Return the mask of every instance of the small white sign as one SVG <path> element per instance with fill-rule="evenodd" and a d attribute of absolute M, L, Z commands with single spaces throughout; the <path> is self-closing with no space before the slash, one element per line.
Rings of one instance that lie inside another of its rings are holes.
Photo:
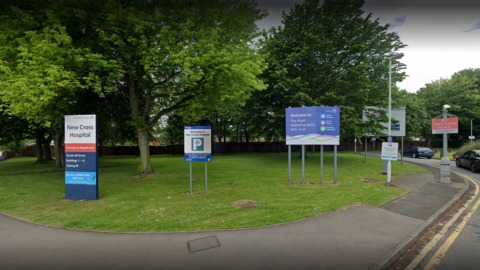
<path fill-rule="evenodd" d="M 86 143 L 92 144 L 96 143 L 96 115 L 65 115 L 65 144 Z"/>
<path fill-rule="evenodd" d="M 469 140 L 470 138 L 471 140 L 476 138 L 474 137 L 476 136 L 469 136 Z"/>
<path fill-rule="evenodd" d="M 184 151 L 185 161 L 200 161 L 211 162 L 211 126 L 185 126 L 184 131 Z"/>
<path fill-rule="evenodd" d="M 381 159 L 384 160 L 395 160 L 396 162 L 398 155 L 398 143 L 392 142 L 383 142 L 382 145 Z"/>

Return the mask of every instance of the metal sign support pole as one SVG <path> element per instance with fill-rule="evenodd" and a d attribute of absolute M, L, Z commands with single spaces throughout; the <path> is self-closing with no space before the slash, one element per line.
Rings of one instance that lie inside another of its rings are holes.
<path fill-rule="evenodd" d="M 364 145 L 365 153 L 365 163 L 367 163 L 367 137 L 365 137 L 365 147 Z"/>
<path fill-rule="evenodd" d="M 337 180 L 337 145 L 334 145 L 334 184 L 336 184 Z"/>
<path fill-rule="evenodd" d="M 205 162 L 205 180 L 206 192 L 204 193 L 208 193 L 208 182 L 207 178 L 208 180 L 207 169 L 207 162 Z"/>
<path fill-rule="evenodd" d="M 401 151 L 400 156 L 401 154 L 401 165 L 403 165 L 403 156 L 404 142 L 403 138 L 405 137 L 402 137 L 402 142 Z"/>
<path fill-rule="evenodd" d="M 190 162 L 190 194 L 192 194 L 192 162 Z"/>
<path fill-rule="evenodd" d="M 446 184 L 450 184 L 450 161 L 447 155 L 448 147 L 448 140 L 447 133 L 443 133 L 443 157 L 441 158 L 440 165 L 440 182 Z M 446 110 L 444 110 L 443 113 L 443 118 L 447 118 L 448 116 Z"/>
<path fill-rule="evenodd" d="M 305 176 L 305 145 L 302 145 L 302 184 L 304 184 Z"/>
<path fill-rule="evenodd" d="M 288 145 L 288 182 L 290 185 L 291 181 L 291 145 Z"/>
<path fill-rule="evenodd" d="M 321 161 L 320 159 L 321 165 L 321 184 L 323 184 L 323 145 L 321 145 L 321 156 L 320 154 Z"/>

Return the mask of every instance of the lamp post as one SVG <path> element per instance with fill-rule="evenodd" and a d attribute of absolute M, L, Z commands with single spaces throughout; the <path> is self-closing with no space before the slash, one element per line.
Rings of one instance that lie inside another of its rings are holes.
<path fill-rule="evenodd" d="M 391 83 L 391 70 L 392 60 L 397 59 L 401 59 L 404 55 L 405 54 L 401 53 L 390 57 L 388 57 L 389 61 L 389 99 L 388 116 L 389 114 L 388 120 L 389 118 L 388 127 L 388 135 L 390 139 L 391 137 Z M 391 160 L 388 160 L 387 167 L 387 184 L 390 185 L 391 179 Z"/>
<path fill-rule="evenodd" d="M 441 158 L 440 165 L 440 182 L 446 184 L 450 184 L 450 161 L 447 155 L 448 147 L 448 138 L 447 133 L 443 133 L 443 157 Z M 448 111 L 451 107 L 449 105 L 445 104 L 442 110 L 443 114 L 443 118 L 446 119 L 448 118 Z"/>

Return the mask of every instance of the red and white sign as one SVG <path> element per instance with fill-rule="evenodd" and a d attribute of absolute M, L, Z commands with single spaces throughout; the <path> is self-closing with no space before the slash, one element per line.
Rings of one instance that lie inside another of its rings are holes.
<path fill-rule="evenodd" d="M 453 134 L 458 133 L 458 118 L 454 117 L 456 118 L 444 118 L 432 119 L 432 134 Z"/>

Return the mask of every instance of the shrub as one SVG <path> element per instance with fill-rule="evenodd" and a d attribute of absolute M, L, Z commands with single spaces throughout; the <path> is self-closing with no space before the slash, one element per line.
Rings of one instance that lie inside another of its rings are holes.
<path fill-rule="evenodd" d="M 463 144 L 455 153 L 457 156 L 471 150 L 479 150 L 480 148 L 480 140 L 475 140 L 477 141 L 473 141 L 473 144 L 470 142 Z"/>

